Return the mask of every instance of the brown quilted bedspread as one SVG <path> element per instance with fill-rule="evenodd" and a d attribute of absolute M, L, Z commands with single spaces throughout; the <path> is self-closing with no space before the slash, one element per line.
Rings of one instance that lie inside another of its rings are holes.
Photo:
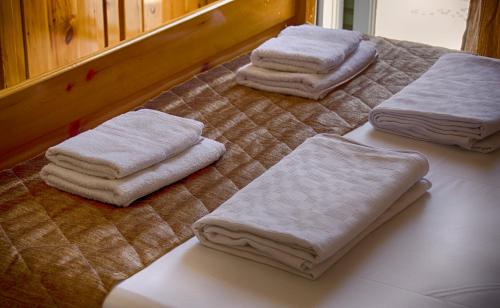
<path fill-rule="evenodd" d="M 448 50 L 418 44 L 374 38 L 380 55 L 379 60 L 359 76 L 318 102 L 294 97 L 263 92 L 236 85 L 233 79 L 236 69 L 250 61 L 247 55 L 203 73 L 147 102 L 144 106 L 177 115 L 196 119 L 206 124 L 204 135 L 226 144 L 227 152 L 218 162 L 177 183 L 139 200 L 127 208 L 117 208 L 68 194 L 47 186 L 39 179 L 38 172 L 47 161 L 42 155 L 0 173 L 0 306 L 68 306 L 91 307 L 100 306 L 106 295 L 116 283 L 132 275 L 192 236 L 191 224 L 217 207 L 232 195 L 281 159 L 306 139 L 318 133 L 331 133 L 344 134 L 365 122 L 371 109 L 421 75 L 441 55 Z"/>

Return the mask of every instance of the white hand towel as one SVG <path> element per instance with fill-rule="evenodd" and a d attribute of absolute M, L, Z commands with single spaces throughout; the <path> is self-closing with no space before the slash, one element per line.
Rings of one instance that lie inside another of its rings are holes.
<path fill-rule="evenodd" d="M 236 82 L 239 84 L 265 91 L 273 92 L 292 95 L 314 99 L 320 99 L 324 97 L 335 88 L 347 82 L 356 76 L 369 66 L 377 57 L 377 52 L 373 43 L 366 41 L 360 43 L 359 47 L 342 65 L 332 72 L 325 74 L 292 73 L 288 72 L 275 71 L 262 68 L 249 64 L 239 69 L 236 74 Z"/>
<path fill-rule="evenodd" d="M 48 149 L 46 155 L 48 160 L 62 167 L 86 174 L 111 179 L 121 178 L 170 158 L 199 142 L 203 128 L 203 123 L 190 119 L 178 117 L 150 109 L 143 109 L 123 114 L 108 121 L 91 130 L 82 133 Z"/>
<path fill-rule="evenodd" d="M 43 180 L 49 185 L 65 191 L 91 199 L 120 206 L 128 206 L 135 200 L 141 197 L 157 190 L 162 187 L 175 182 L 206 166 L 219 159 L 225 151 L 224 145 L 218 142 L 208 139 L 203 138 L 202 141 L 174 157 L 166 160 L 150 167 L 121 179 L 107 179 L 79 173 L 59 166 L 51 162 L 43 168 L 40 173 Z"/>
<path fill-rule="evenodd" d="M 198 220 L 193 226 L 194 232 L 202 244 L 233 254 L 274 266 L 314 280 L 364 237 L 381 224 L 405 208 L 417 199 L 430 187 L 430 183 L 422 178 L 428 172 L 428 163 L 425 157 L 416 152 L 396 151 L 368 147 L 338 136 L 324 134 L 310 138 L 278 163 L 237 193 L 212 213 Z"/>
<path fill-rule="evenodd" d="M 251 54 L 251 60 L 254 65 L 264 68 L 282 71 L 312 73 L 326 73 L 334 69 L 344 62 L 347 57 L 357 49 L 362 37 L 361 33 L 353 31 L 345 30 L 327 29 L 316 26 L 308 25 L 302 25 L 300 26 L 291 26 L 282 31 L 277 38 L 273 38 L 267 41 L 254 50 Z"/>
<path fill-rule="evenodd" d="M 480 152 L 490 152 L 500 147 L 500 59 L 487 58 L 468 54 L 455 53 L 442 56 L 426 73 L 395 95 L 372 110 L 370 114 L 370 121 L 377 129 L 417 139 L 452 145 L 457 145 L 463 148 Z"/>

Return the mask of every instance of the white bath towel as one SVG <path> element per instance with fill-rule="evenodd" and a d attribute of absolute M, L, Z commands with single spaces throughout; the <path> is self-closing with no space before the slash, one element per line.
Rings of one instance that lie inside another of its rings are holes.
<path fill-rule="evenodd" d="M 443 55 L 426 73 L 395 95 L 372 110 L 370 114 L 370 121 L 377 129 L 417 139 L 452 145 L 457 145 L 463 148 L 480 152 L 490 152 L 500 147 L 500 60 L 496 59 L 459 53 Z"/>
<path fill-rule="evenodd" d="M 237 193 L 212 213 L 198 220 L 193 226 L 194 232 L 202 244 L 233 254 L 274 266 L 311 279 L 317 278 L 330 266 L 371 231 L 416 200 L 430 187 L 430 183 L 422 178 L 428 172 L 428 162 L 420 153 L 393 151 L 368 147 L 335 135 L 318 135 L 308 139 L 293 152 Z"/>
<path fill-rule="evenodd" d="M 300 26 L 291 26 L 282 31 L 277 38 L 273 38 L 267 41 L 254 50 L 251 54 L 251 60 L 254 65 L 264 68 L 282 71 L 312 73 L 326 73 L 341 65 L 347 57 L 356 50 L 362 38 L 361 33 L 347 30 L 328 29 L 316 26 L 308 25 L 302 25 Z"/>
<path fill-rule="evenodd" d="M 265 91 L 273 92 L 292 95 L 314 99 L 320 99 L 324 97 L 335 88 L 347 82 L 356 76 L 369 66 L 377 57 L 377 52 L 373 43 L 366 41 L 360 43 L 359 47 L 341 66 L 329 73 L 324 74 L 293 73 L 270 70 L 258 67 L 252 64 L 249 64 L 239 69 L 236 74 L 236 82 L 239 84 Z"/>
<path fill-rule="evenodd" d="M 194 120 L 174 116 L 158 111 L 147 109 L 143 109 L 123 114 L 108 121 L 91 130 L 82 133 L 48 149 L 45 156 L 52 162 L 62 167 L 87 174 L 112 179 L 121 178 L 170 158 L 199 142 L 203 127 L 203 123 Z"/>
<path fill-rule="evenodd" d="M 91 199 L 120 206 L 128 206 L 135 200 L 157 190 L 162 187 L 175 182 L 206 166 L 219 159 L 225 151 L 224 145 L 218 142 L 208 139 L 203 138 L 202 141 L 176 156 L 121 179 L 107 179 L 79 173 L 59 166 L 53 163 L 48 164 L 41 170 L 40 174 L 43 180 L 49 185 L 65 191 Z"/>

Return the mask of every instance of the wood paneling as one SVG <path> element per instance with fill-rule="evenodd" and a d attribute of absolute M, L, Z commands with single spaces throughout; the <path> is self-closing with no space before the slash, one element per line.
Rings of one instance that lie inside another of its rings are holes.
<path fill-rule="evenodd" d="M 143 6 L 144 10 L 143 12 L 144 20 L 144 32 L 155 28 L 163 24 L 164 16 L 165 14 L 169 14 L 168 10 L 165 8 L 169 7 L 167 0 L 144 0 Z"/>
<path fill-rule="evenodd" d="M 2 59 L 0 88 L 16 84 L 28 78 L 34 77 L 75 61 L 82 57 L 109 46 L 115 46 L 123 40 L 135 37 L 146 31 L 159 27 L 172 20 L 215 1 L 199 0 L 0 0 L 0 44 Z"/>
<path fill-rule="evenodd" d="M 87 0 L 83 1 L 79 0 L 72 0 L 76 2 L 77 14 L 75 21 L 76 36 L 78 45 L 77 47 L 78 51 L 78 57 L 82 57 L 102 49 L 105 47 L 104 9 L 102 0 Z"/>
<path fill-rule="evenodd" d="M 56 58 L 53 53 L 55 52 L 51 45 L 51 34 L 49 30 L 49 17 L 48 0 L 23 0 L 24 10 L 24 21 L 26 41 L 26 48 L 29 72 L 29 77 L 34 77 L 50 70 L 56 67 Z"/>
<path fill-rule="evenodd" d="M 77 64 L 0 92 L 0 131 L 11 132 L 0 136 L 0 168 L 4 168 L 44 150 L 49 146 L 62 140 L 79 129 L 87 129 L 96 125 L 107 119 L 141 104 L 147 99 L 194 74 L 251 49 L 278 32 L 288 23 L 296 21 L 297 7 L 298 0 L 226 0 L 217 2 L 213 5 L 130 41 L 126 42 Z"/>
<path fill-rule="evenodd" d="M 1 57 L 0 62 L 0 75 L 2 75 L 2 79 L 0 82 L 0 88 L 11 86 L 19 83 L 23 81 L 27 78 L 26 73 L 24 50 L 23 25 L 21 11 L 21 6 L 19 0 L 0 0 L 0 53 Z"/>
<path fill-rule="evenodd" d="M 29 77 L 33 77 L 59 67 L 73 62 L 79 58 L 104 47 L 104 32 L 103 7 L 101 2 L 96 0 L 81 1 L 77 0 L 24 0 L 24 17 L 26 36 L 26 49 L 29 72 Z"/>
<path fill-rule="evenodd" d="M 54 68 L 71 62 L 78 57 L 76 22 L 77 13 L 76 2 L 69 0 L 47 0 L 47 12 L 49 29 L 50 43 L 50 48 L 49 53 L 53 58 L 53 62 Z M 34 16 L 39 17 L 42 15 L 35 12 Z"/>
<path fill-rule="evenodd" d="M 312 24 L 316 24 L 316 9 L 317 1 L 315 0 L 304 0 L 302 1 L 298 1 L 297 5 L 296 22 L 300 24 L 307 23 Z"/>
<path fill-rule="evenodd" d="M 143 32 L 143 0 L 124 0 L 124 26 L 125 40 L 136 36 Z"/>
<path fill-rule="evenodd" d="M 104 0 L 105 4 L 106 16 L 106 42 L 107 46 L 113 46 L 117 44 L 121 41 L 120 16 L 120 0 Z"/>

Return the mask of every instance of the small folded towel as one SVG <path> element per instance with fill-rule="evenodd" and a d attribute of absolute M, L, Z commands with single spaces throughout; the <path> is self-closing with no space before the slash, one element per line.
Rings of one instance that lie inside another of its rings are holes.
<path fill-rule="evenodd" d="M 452 53 L 443 56 L 422 76 L 395 95 L 372 110 L 369 119 L 373 126 L 380 130 L 412 138 L 450 145 L 457 145 L 463 148 L 484 153 L 491 152 L 500 147 L 500 59 L 496 59 L 461 53 Z"/>
<path fill-rule="evenodd" d="M 142 109 L 123 114 L 108 121 L 91 130 L 86 131 L 55 146 L 48 149 L 46 155 L 48 160 L 62 167 L 86 174 L 111 179 L 121 178 L 170 158 L 199 142 L 203 128 L 203 123 L 190 119 L 178 117 L 150 109 Z"/>
<path fill-rule="evenodd" d="M 174 157 L 166 160 L 150 167 L 121 179 L 107 179 L 79 173 L 59 166 L 51 162 L 43 168 L 40 173 L 43 180 L 49 185 L 59 189 L 91 199 L 120 206 L 127 206 L 137 199 L 157 190 L 162 187 L 175 182 L 207 166 L 221 157 L 225 151 L 224 145 L 219 142 L 204 138 L 200 142 Z"/>
<path fill-rule="evenodd" d="M 373 43 L 366 41 L 360 43 L 359 47 L 342 65 L 332 72 L 325 74 L 318 74 L 296 73 L 275 71 L 262 68 L 249 64 L 239 69 L 236 74 L 236 83 L 257 89 L 266 91 L 292 95 L 319 100 L 324 97 L 335 88 L 347 82 L 356 76 L 369 66 L 377 57 L 377 52 Z"/>
<path fill-rule="evenodd" d="M 193 226 L 194 232 L 203 245 L 280 268 L 311 279 L 316 279 L 360 240 L 376 228 L 422 196 L 430 186 L 430 182 L 422 178 L 427 173 L 429 165 L 425 157 L 415 152 L 378 149 L 359 144 L 338 136 L 323 134 L 310 138 L 278 163 L 237 193 L 213 212 L 197 221 Z"/>
<path fill-rule="evenodd" d="M 316 26 L 308 25 L 303 25 L 299 26 L 291 26 L 282 31 L 278 37 L 267 41 L 254 50 L 251 54 L 251 60 L 254 65 L 264 68 L 282 71 L 312 73 L 326 73 L 334 69 L 344 62 L 347 57 L 356 50 L 362 39 L 361 33 L 353 31 L 345 30 L 328 29 Z"/>

